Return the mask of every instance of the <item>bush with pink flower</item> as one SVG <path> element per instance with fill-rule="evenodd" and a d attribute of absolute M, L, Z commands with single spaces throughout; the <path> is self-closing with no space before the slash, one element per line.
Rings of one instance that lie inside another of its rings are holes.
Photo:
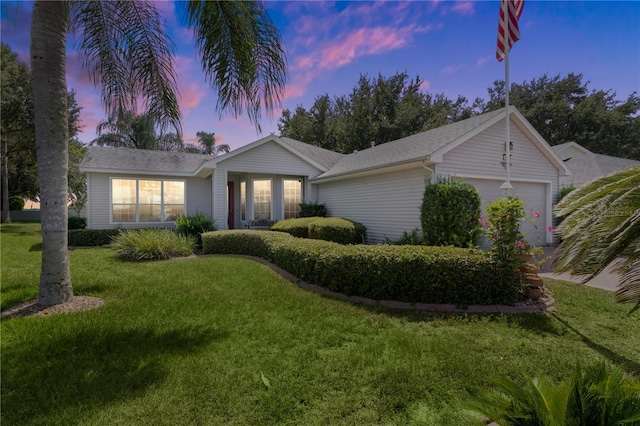
<path fill-rule="evenodd" d="M 499 260 L 512 263 L 516 256 L 521 254 L 534 255 L 542 254 L 543 248 L 529 243 L 526 238 L 526 232 L 521 231 L 521 224 L 525 221 L 531 222 L 538 234 L 537 220 L 542 214 L 538 211 L 532 211 L 531 217 L 527 217 L 524 208 L 524 200 L 516 196 L 506 196 L 498 199 L 486 207 L 487 217 L 482 216 L 477 220 L 485 229 L 486 236 L 492 243 L 490 250 Z M 553 229 L 549 226 L 545 229 L 551 233 Z M 541 242 L 541 238 L 537 236 L 537 242 Z"/>

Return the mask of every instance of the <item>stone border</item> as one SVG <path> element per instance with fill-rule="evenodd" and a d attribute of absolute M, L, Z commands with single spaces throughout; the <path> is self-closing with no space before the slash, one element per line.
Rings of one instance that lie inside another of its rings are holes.
<path fill-rule="evenodd" d="M 529 305 L 525 304 L 512 306 L 504 305 L 468 305 L 463 309 L 454 304 L 433 304 L 402 302 L 397 301 L 377 300 L 359 296 L 348 296 L 345 294 L 329 290 L 329 289 L 312 284 L 307 283 L 289 272 L 266 260 L 256 256 L 225 254 L 221 255 L 217 254 L 208 254 L 206 255 L 198 255 L 198 257 L 218 257 L 227 256 L 247 259 L 256 261 L 270 268 L 283 277 L 302 288 L 322 295 L 341 300 L 369 306 L 379 306 L 394 309 L 415 310 L 433 312 L 468 313 L 498 313 L 505 314 L 538 313 L 549 312 L 554 310 L 555 300 L 549 296 L 543 299 L 538 303 Z"/>

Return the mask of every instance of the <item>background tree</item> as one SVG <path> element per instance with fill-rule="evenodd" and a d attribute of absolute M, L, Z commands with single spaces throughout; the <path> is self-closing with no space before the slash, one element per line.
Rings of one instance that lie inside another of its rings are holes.
<path fill-rule="evenodd" d="M 228 153 L 230 150 L 230 146 L 227 144 L 220 144 L 216 146 L 215 133 L 211 132 L 200 131 L 196 133 L 198 138 L 198 142 L 202 147 L 202 152 L 209 155 L 215 155 Z"/>
<path fill-rule="evenodd" d="M 563 220 L 557 228 L 557 233 L 562 239 L 559 249 L 559 255 L 554 258 L 553 264 L 556 272 L 570 272 L 576 275 L 587 275 L 586 281 L 594 277 L 615 261 L 621 262 L 614 270 L 622 275 L 616 293 L 616 301 L 636 303 L 633 310 L 640 308 L 640 167 L 635 167 L 602 177 L 571 191 L 555 206 L 555 214 Z"/>
<path fill-rule="evenodd" d="M 2 44 L 2 110 L 0 115 L 2 122 L 2 131 L 0 135 L 2 142 L 2 149 L 7 151 L 2 159 L 3 195 L 16 196 L 35 201 L 39 199 L 39 191 L 38 172 L 37 167 L 32 95 L 31 86 L 31 74 L 26 65 L 17 60 L 17 56 L 9 46 Z M 69 136 L 76 144 L 80 144 L 76 137 L 80 129 L 80 109 L 75 99 L 75 93 L 72 89 L 67 95 L 68 99 L 68 128 Z M 72 157 L 70 161 L 70 168 L 78 169 L 82 157 Z M 3 202 L 3 222 L 10 220 L 9 216 L 8 205 Z"/>
<path fill-rule="evenodd" d="M 477 113 L 479 109 L 475 104 L 469 107 L 467 99 L 460 96 L 455 100 L 448 99 L 443 94 L 433 95 L 421 91 L 420 87 L 422 83 L 419 77 L 412 79 L 405 73 L 399 73 L 387 78 L 380 75 L 375 79 L 362 75 L 350 94 L 331 99 L 328 94 L 317 97 L 308 112 L 302 105 L 298 105 L 292 113 L 289 109 L 284 110 L 278 124 L 280 134 L 295 139 L 328 149 L 344 153 L 348 153 L 384 143 L 469 117 Z"/>
<path fill-rule="evenodd" d="M 173 45 L 164 30 L 164 24 L 154 4 L 144 1 L 86 1 L 64 2 L 35 1 L 32 14 L 30 48 L 36 143 L 41 195 L 41 214 L 43 245 L 39 305 L 48 306 L 65 302 L 73 298 L 67 246 L 68 149 L 67 107 L 65 71 L 67 32 L 72 22 L 79 41 L 78 46 L 91 77 L 97 86 L 101 88 L 104 105 L 110 117 L 122 111 L 134 111 L 140 99 L 161 129 L 172 127 L 181 134 L 179 109 L 177 103 Z M 285 80 L 285 62 L 280 36 L 262 3 L 251 1 L 237 2 L 183 2 L 187 24 L 194 32 L 198 51 L 207 80 L 218 94 L 217 108 L 237 116 L 246 109 L 250 119 L 258 126 L 262 106 L 270 113 L 279 104 Z"/>
<path fill-rule="evenodd" d="M 35 164 L 32 160 L 35 155 L 28 155 L 30 151 L 35 154 L 35 148 L 33 128 L 33 106 L 31 93 L 30 74 L 26 65 L 17 59 L 17 54 L 11 51 L 8 45 L 3 44 L 0 46 L 1 52 L 0 76 L 1 88 L 1 105 L 0 118 L 1 122 L 0 135 L 2 162 L 2 223 L 10 222 L 9 209 L 9 195 L 25 195 L 34 198 L 37 192 L 37 187 L 30 187 L 29 183 L 35 180 L 27 178 L 35 174 Z M 21 168 L 24 180 L 16 179 L 16 174 L 10 172 Z M 10 189 L 10 182 L 14 187 Z"/>
<path fill-rule="evenodd" d="M 616 93 L 609 90 L 593 90 L 589 88 L 589 82 L 583 82 L 583 75 L 571 73 L 564 77 L 557 75 L 551 78 L 546 74 L 539 78 L 519 84 L 513 83 L 510 90 L 510 101 L 531 123 L 550 145 L 555 145 L 573 141 L 596 153 L 640 160 L 640 115 L 640 99 L 634 91 L 624 102 L 616 100 Z M 481 107 L 485 112 L 504 107 L 505 84 L 502 80 L 494 82 L 493 86 L 488 88 L 489 100 Z"/>

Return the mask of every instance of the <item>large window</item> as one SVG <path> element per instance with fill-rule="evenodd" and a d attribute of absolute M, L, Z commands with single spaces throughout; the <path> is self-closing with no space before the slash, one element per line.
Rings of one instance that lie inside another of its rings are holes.
<path fill-rule="evenodd" d="M 258 220 L 262 219 L 271 220 L 271 180 L 253 180 L 253 189 L 254 219 Z"/>
<path fill-rule="evenodd" d="M 284 219 L 295 218 L 299 217 L 300 209 L 299 205 L 302 200 L 302 184 L 301 180 L 297 180 L 283 179 L 284 203 Z"/>
<path fill-rule="evenodd" d="M 246 181 L 241 181 L 240 186 L 240 195 L 241 215 L 241 219 L 242 221 L 246 220 Z"/>
<path fill-rule="evenodd" d="M 175 221 L 185 210 L 185 183 L 181 181 L 171 181 L 136 179 L 112 179 L 112 219 L 113 223 L 132 222 L 156 222 Z"/>

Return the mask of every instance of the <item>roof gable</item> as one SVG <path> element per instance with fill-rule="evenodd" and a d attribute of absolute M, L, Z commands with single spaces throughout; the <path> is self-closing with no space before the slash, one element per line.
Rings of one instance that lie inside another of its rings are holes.
<path fill-rule="evenodd" d="M 315 179 L 335 178 L 361 172 L 384 168 L 410 162 L 425 161 L 432 163 L 442 162 L 445 154 L 501 120 L 505 119 L 505 109 L 503 108 L 441 127 L 375 146 L 371 148 L 344 156 L 332 168 Z M 510 110 L 511 119 L 543 153 L 548 160 L 559 170 L 565 173 L 571 174 L 562 161 L 538 133 L 519 112 L 513 106 Z"/>
<path fill-rule="evenodd" d="M 314 167 L 323 172 L 329 169 L 339 158 L 342 154 L 337 153 L 292 139 L 279 137 L 272 135 L 265 137 L 221 156 L 211 159 L 199 168 L 215 168 L 217 164 L 221 163 L 270 142 L 273 142 Z"/>

